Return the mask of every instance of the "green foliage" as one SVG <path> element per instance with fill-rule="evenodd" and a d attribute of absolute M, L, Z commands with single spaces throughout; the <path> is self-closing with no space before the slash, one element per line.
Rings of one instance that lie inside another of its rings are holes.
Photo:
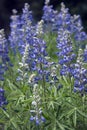
<path fill-rule="evenodd" d="M 57 88 L 57 84 L 55 84 L 51 87 L 50 88 L 48 84 L 45 84 L 45 92 L 44 94 L 44 89 L 42 84 L 40 82 L 39 87 L 39 94 L 41 97 L 41 103 L 43 110 L 43 114 L 46 120 L 47 121 L 43 124 L 39 126 L 29 120 L 31 115 L 30 116 L 31 104 L 33 100 L 32 93 L 32 89 L 30 85 L 26 82 L 24 84 L 20 82 L 17 82 L 16 80 L 18 73 L 17 74 L 18 67 L 18 63 L 21 59 L 21 58 L 18 53 L 18 57 L 13 56 L 15 55 L 9 54 L 11 59 L 14 66 L 11 68 L 9 68 L 5 75 L 6 80 L 4 81 L 3 85 L 6 92 L 5 95 L 8 102 L 7 106 L 5 106 L 6 110 L 0 108 L 0 130 L 47 130 L 87 130 L 87 95 L 84 95 L 83 97 L 78 93 L 74 93 L 73 90 L 74 82 L 72 77 L 61 77 L 59 74 L 59 69 L 57 66 L 56 71 L 58 74 L 58 79 L 59 79 L 58 83 L 62 84 L 63 87 L 59 89 Z M 57 52 L 56 45 L 56 34 L 51 34 L 53 33 L 44 35 L 44 39 L 46 40 L 48 45 L 47 49 L 48 53 L 52 60 L 57 61 L 58 61 L 55 52 Z"/>
<path fill-rule="evenodd" d="M 49 34 L 49 32 L 45 34 L 44 35 L 44 39 L 47 43 L 47 51 L 50 58 L 51 56 L 52 61 L 58 61 L 58 56 L 57 58 L 56 52 L 58 51 L 56 47 L 56 42 L 57 34 L 54 32 L 55 33 L 51 32 Z"/>

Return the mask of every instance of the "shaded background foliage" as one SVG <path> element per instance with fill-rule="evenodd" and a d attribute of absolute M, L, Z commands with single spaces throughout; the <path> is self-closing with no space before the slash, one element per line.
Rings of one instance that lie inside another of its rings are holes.
<path fill-rule="evenodd" d="M 0 0 L 0 28 L 4 28 L 6 33 L 8 34 L 8 33 L 10 29 L 9 30 L 10 17 L 12 14 L 12 9 L 14 9 L 14 8 L 18 10 L 18 13 L 21 13 L 23 7 L 26 2 L 30 4 L 30 8 L 33 12 L 33 14 L 35 21 L 40 20 L 40 19 L 42 15 L 42 9 L 44 4 L 44 0 Z M 66 7 L 68 7 L 70 11 L 71 14 L 80 14 L 82 19 L 83 25 L 85 29 L 86 33 L 87 31 L 87 0 L 63 0 L 64 4 L 65 2 Z M 53 6 L 53 8 L 59 8 L 60 6 L 60 2 L 61 4 L 62 0 L 50 0 L 50 4 L 54 5 Z"/>

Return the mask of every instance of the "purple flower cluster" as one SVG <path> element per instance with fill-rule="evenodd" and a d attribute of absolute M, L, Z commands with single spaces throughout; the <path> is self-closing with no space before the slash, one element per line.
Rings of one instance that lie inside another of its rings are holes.
<path fill-rule="evenodd" d="M 18 47 L 17 47 L 19 40 L 19 30 L 20 26 L 20 22 L 19 18 L 20 19 L 18 14 L 17 16 L 17 12 L 14 8 L 13 12 L 13 16 L 12 14 L 11 19 L 10 27 L 11 31 L 10 35 L 8 39 L 10 43 L 10 46 L 12 50 L 14 53 L 15 55 L 17 52 Z"/>
<path fill-rule="evenodd" d="M 67 30 L 63 30 L 62 27 L 58 33 L 57 43 L 57 47 L 59 51 L 57 54 L 58 54 L 59 62 L 59 63 L 61 66 L 60 74 L 63 75 L 65 75 L 69 73 L 70 75 L 72 72 L 72 65 L 74 58 L 75 60 L 75 55 L 73 51 L 72 42 L 70 35 L 70 32 Z"/>
<path fill-rule="evenodd" d="M 56 29 L 58 32 L 61 27 L 65 29 L 65 28 L 72 33 L 72 18 L 69 12 L 69 10 L 67 7 L 66 9 L 64 3 L 61 3 L 61 9 L 59 13 L 57 15 L 54 23 L 53 24 L 55 31 Z"/>
<path fill-rule="evenodd" d="M 29 9 L 29 5 L 26 3 L 25 2 L 25 6 L 24 6 L 22 15 L 17 15 L 17 11 L 15 10 L 13 10 L 13 15 L 11 17 L 11 22 L 10 26 L 11 30 L 11 35 L 10 33 L 9 39 L 10 45 L 14 52 L 17 53 L 18 51 L 22 54 L 23 54 L 25 49 L 26 43 L 28 43 L 32 45 L 32 38 L 34 35 L 33 26 L 31 26 L 32 21 L 33 17 L 32 19 L 32 13 Z"/>
<path fill-rule="evenodd" d="M 5 38 L 4 31 L 2 28 L 0 31 L 0 80 L 4 80 L 4 76 L 3 78 L 4 73 L 7 69 L 7 63 L 9 62 L 8 51 L 8 47 L 7 42 Z"/>
<path fill-rule="evenodd" d="M 75 34 L 74 38 L 75 38 L 76 41 L 82 41 L 87 40 L 87 35 L 83 30 L 82 22 L 80 16 L 78 15 L 74 15 L 73 18 L 73 31 Z"/>
<path fill-rule="evenodd" d="M 83 29 L 80 17 L 75 15 L 73 16 L 69 13 L 69 9 L 65 7 L 64 3 L 61 3 L 61 8 L 60 12 L 55 11 L 52 6 L 49 6 L 49 0 L 46 0 L 45 3 L 44 10 L 43 8 L 44 14 L 43 12 L 42 20 L 35 25 L 32 24 L 33 20 L 32 16 L 32 12 L 29 9 L 29 5 L 26 3 L 23 9 L 23 11 L 21 15 L 17 15 L 17 11 L 13 9 L 13 14 L 11 18 L 11 23 L 10 25 L 11 29 L 11 33 L 8 39 L 9 43 L 9 48 L 14 52 L 15 56 L 14 59 L 18 54 L 19 58 L 19 64 L 17 81 L 20 81 L 22 86 L 24 87 L 29 85 L 31 87 L 32 91 L 32 98 L 31 109 L 30 111 L 31 115 L 30 120 L 35 122 L 38 126 L 39 125 L 45 122 L 45 119 L 43 115 L 43 110 L 41 106 L 41 98 L 40 94 L 43 94 L 45 97 L 45 92 L 46 86 L 48 90 L 54 86 L 58 90 L 63 87 L 59 82 L 58 76 L 60 70 L 60 77 L 65 76 L 69 76 L 69 77 L 73 76 L 74 82 L 74 91 L 77 92 L 77 91 L 82 93 L 80 94 L 85 94 L 83 93 L 87 91 L 87 70 L 84 66 L 84 61 L 86 64 L 87 60 L 87 46 L 84 50 L 84 53 L 81 52 L 81 49 L 79 50 L 80 47 L 83 47 L 79 44 L 77 44 L 79 52 L 75 52 L 75 47 L 76 47 L 73 43 L 72 36 L 76 42 L 77 43 L 81 41 L 87 40 L 87 36 Z M 54 28 L 58 34 L 57 41 L 57 45 L 58 53 L 57 51 L 58 60 L 59 64 L 57 66 L 55 62 L 51 62 L 50 58 L 48 56 L 47 49 L 47 45 L 44 39 L 44 26 L 51 24 L 52 26 L 51 30 L 52 29 Z M 0 80 L 4 80 L 3 76 L 9 62 L 7 42 L 4 36 L 3 30 L 0 30 Z M 6 104 L 6 100 L 4 96 L 4 91 L 1 87 L 0 90 L 0 107 L 1 107 Z M 39 88 L 40 86 L 43 91 L 42 93 L 40 92 Z M 50 85 L 51 87 L 48 86 Z"/>
<path fill-rule="evenodd" d="M 45 3 L 44 7 L 43 8 L 43 14 L 42 18 L 45 24 L 44 23 L 45 27 L 44 29 L 47 31 L 47 30 L 51 31 L 50 30 L 52 31 L 52 26 L 55 21 L 56 21 L 56 17 L 58 12 L 54 10 L 52 5 L 49 5 L 49 2 L 51 2 L 46 0 Z"/>
<path fill-rule="evenodd" d="M 2 107 L 7 104 L 6 97 L 5 99 L 4 93 L 4 89 L 0 88 L 0 107 Z"/>
<path fill-rule="evenodd" d="M 41 21 L 35 26 L 32 25 L 31 12 L 30 13 L 29 8 L 28 4 L 25 4 L 25 6 L 23 10 L 23 15 L 22 13 L 20 21 L 21 25 L 19 29 L 17 26 L 16 31 L 12 34 L 16 34 L 15 32 L 17 31 L 20 33 L 17 35 L 15 35 L 14 39 L 16 36 L 17 41 L 16 42 L 15 47 L 18 48 L 19 51 L 22 56 L 22 62 L 23 64 L 27 64 L 27 70 L 30 72 L 36 72 L 37 74 L 36 79 L 35 77 L 35 82 L 38 82 L 38 80 L 42 80 L 43 78 L 42 74 L 43 75 L 45 75 L 45 80 L 48 74 L 49 76 L 49 72 L 45 70 L 47 69 L 45 68 L 49 67 L 47 65 L 48 63 L 46 59 L 47 55 L 46 48 L 46 42 L 41 38 L 40 38 L 43 32 L 43 21 Z M 20 76 L 16 79 L 19 80 L 22 78 L 19 78 Z"/>
<path fill-rule="evenodd" d="M 75 65 L 75 68 L 73 72 L 74 80 L 74 89 L 75 93 L 77 90 L 77 92 L 81 92 L 82 96 L 84 93 L 85 92 L 87 91 L 87 70 L 84 66 L 83 58 L 83 54 L 81 49 L 79 49 L 79 51 L 77 61 Z"/>
<path fill-rule="evenodd" d="M 87 63 L 87 44 L 84 50 L 83 57 L 83 62 Z"/>
<path fill-rule="evenodd" d="M 53 10 L 53 6 L 51 5 L 52 6 L 46 5 L 45 5 L 43 9 L 43 13 L 44 11 L 42 18 L 46 23 L 53 23 L 55 21 L 56 17 L 55 17 L 57 13 L 57 11 Z"/>
<path fill-rule="evenodd" d="M 42 17 L 45 22 L 52 23 L 50 27 L 51 28 L 53 29 L 51 30 L 58 31 L 61 29 L 59 28 L 67 29 L 71 34 L 71 35 L 73 34 L 76 41 L 82 41 L 87 40 L 87 35 L 83 30 L 83 28 L 80 16 L 78 15 L 71 16 L 70 12 L 69 14 L 69 9 L 65 7 L 64 3 L 62 1 L 61 6 L 60 12 L 56 12 L 53 8 L 52 6 L 48 5 L 48 4 L 44 6 L 43 11 L 44 9 L 43 17 Z"/>

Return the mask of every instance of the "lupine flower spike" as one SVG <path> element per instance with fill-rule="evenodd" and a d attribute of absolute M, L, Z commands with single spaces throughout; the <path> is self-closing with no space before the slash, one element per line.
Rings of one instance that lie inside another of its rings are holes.
<path fill-rule="evenodd" d="M 15 54 L 16 54 L 18 49 L 19 38 L 20 32 L 19 34 L 20 24 L 20 17 L 21 16 L 17 15 L 17 10 L 14 9 L 12 10 L 13 14 L 11 17 L 11 24 L 10 22 L 11 33 L 9 37 L 10 46 L 12 50 L 14 53 Z"/>
<path fill-rule="evenodd" d="M 72 72 L 72 67 L 73 65 L 72 64 L 75 57 L 75 55 L 73 51 L 72 42 L 70 35 L 70 32 L 67 30 L 63 30 L 62 27 L 58 33 L 57 44 L 57 45 L 59 52 L 56 54 L 58 54 L 59 62 L 60 66 L 61 64 L 60 74 L 63 75 L 71 74 Z"/>
<path fill-rule="evenodd" d="M 45 122 L 45 118 L 43 117 L 42 112 L 43 112 L 41 106 L 41 100 L 38 89 L 38 85 L 36 84 L 34 84 L 33 89 L 33 95 L 32 108 L 30 111 L 31 113 L 30 121 L 33 121 L 37 124 L 35 125 L 40 125 Z"/>
<path fill-rule="evenodd" d="M 3 109 L 4 105 L 8 104 L 7 103 L 6 98 L 5 99 L 4 93 L 4 89 L 0 88 L 0 107 L 2 107 Z"/>
<path fill-rule="evenodd" d="M 2 28 L 0 31 L 0 80 L 4 80 L 4 76 L 3 78 L 4 73 L 7 69 L 7 64 L 9 61 L 8 52 L 7 39 L 6 41 L 4 31 Z"/>
<path fill-rule="evenodd" d="M 83 95 L 87 90 L 86 85 L 87 87 L 87 69 L 84 68 L 83 57 L 83 53 L 82 49 L 79 49 L 78 58 L 77 59 L 77 63 L 75 64 L 75 68 L 73 73 L 74 79 L 74 92 L 79 92 Z"/>

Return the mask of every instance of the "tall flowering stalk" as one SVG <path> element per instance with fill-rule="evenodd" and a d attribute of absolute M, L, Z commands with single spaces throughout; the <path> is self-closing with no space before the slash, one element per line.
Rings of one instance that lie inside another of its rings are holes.
<path fill-rule="evenodd" d="M 45 0 L 45 4 L 43 8 L 43 14 L 42 19 L 44 20 L 45 26 L 46 31 L 51 29 L 52 31 L 52 24 L 54 23 L 58 12 L 54 10 L 52 5 L 49 5 L 50 1 L 51 0 Z"/>
<path fill-rule="evenodd" d="M 87 62 L 87 44 L 84 50 L 83 56 L 83 60 L 86 64 Z"/>
<path fill-rule="evenodd" d="M 73 18 L 73 31 L 75 34 L 74 38 L 75 38 L 76 41 L 80 42 L 86 40 L 87 40 L 87 35 L 83 30 L 82 22 L 80 16 L 81 15 L 74 15 Z"/>
<path fill-rule="evenodd" d="M 24 83 L 24 82 L 27 78 L 28 80 L 28 75 L 27 71 L 29 70 L 29 67 L 26 61 L 28 58 L 28 54 L 29 44 L 26 44 L 24 53 L 22 59 L 21 63 L 20 61 L 19 64 L 19 69 L 18 70 L 19 76 L 17 77 L 17 81 L 21 81 L 22 83 L 23 85 Z"/>
<path fill-rule="evenodd" d="M 36 26 L 36 34 L 33 38 L 33 56 L 34 54 L 33 61 L 35 62 L 36 66 L 36 70 L 35 70 L 37 74 L 36 79 L 35 77 L 36 82 L 40 81 L 41 79 L 41 81 L 46 80 L 46 75 L 48 75 L 48 73 L 49 73 L 47 69 L 48 68 L 47 64 L 48 66 L 48 62 L 46 56 L 47 58 L 46 46 L 47 48 L 46 43 L 42 38 L 43 38 L 42 35 L 44 35 L 43 28 L 43 20 L 41 20 Z"/>
<path fill-rule="evenodd" d="M 72 42 L 70 35 L 70 32 L 67 30 L 63 30 L 62 27 L 58 33 L 57 43 L 57 47 L 59 51 L 57 54 L 58 54 L 59 62 L 60 66 L 61 64 L 60 74 L 63 75 L 72 74 L 73 65 L 72 65 L 74 58 L 75 60 L 75 55 L 73 51 Z"/>
<path fill-rule="evenodd" d="M 7 39 L 6 41 L 4 31 L 2 28 L 0 31 L 0 84 L 1 82 L 0 87 L 0 107 L 3 108 L 5 107 L 3 106 L 7 104 L 7 103 L 4 93 L 5 93 L 4 89 L 2 87 L 2 81 L 6 79 L 4 79 L 4 74 L 6 71 L 7 70 L 9 61 L 10 61 L 8 55 L 8 48 Z"/>
<path fill-rule="evenodd" d="M 20 40 L 19 45 L 18 43 L 20 53 L 23 54 L 25 47 L 27 43 L 32 47 L 33 45 L 33 37 L 35 34 L 35 30 L 33 25 L 32 27 L 32 18 L 33 20 L 32 16 L 32 12 L 29 10 L 30 8 L 28 4 L 29 3 L 25 3 L 25 5 L 22 11 L 22 15 L 20 17 L 21 28 L 20 29 L 20 34 L 19 38 Z"/>
<path fill-rule="evenodd" d="M 50 0 L 49 1 L 47 0 L 45 2 L 45 5 L 43 9 L 43 14 L 42 18 L 46 23 L 50 23 L 54 22 L 57 11 L 56 11 L 52 8 L 54 7 L 49 5 Z"/>
<path fill-rule="evenodd" d="M 4 93 L 5 92 L 4 89 L 0 88 L 0 107 L 3 108 L 5 104 L 6 106 L 7 103 Z"/>
<path fill-rule="evenodd" d="M 33 89 L 33 100 L 31 106 L 32 104 L 31 108 L 33 109 L 30 110 L 31 114 L 30 120 L 33 121 L 35 121 L 36 125 L 40 125 L 45 122 L 45 119 L 42 114 L 41 101 L 41 99 L 39 93 L 38 85 L 36 84 L 34 84 Z"/>
<path fill-rule="evenodd" d="M 71 34 L 72 32 L 72 18 L 70 12 L 69 14 L 69 9 L 65 7 L 64 3 L 62 1 L 61 5 L 61 9 L 59 13 L 57 15 L 53 25 L 54 25 L 54 29 L 58 31 L 59 31 L 60 28 L 65 28 L 69 31 L 70 31 Z"/>
<path fill-rule="evenodd" d="M 21 16 L 17 15 L 17 10 L 14 9 L 12 12 L 13 12 L 13 16 L 12 14 L 11 19 L 10 27 L 11 31 L 10 35 L 8 39 L 10 43 L 10 46 L 12 50 L 14 53 L 15 54 L 16 54 L 18 49 L 19 38 L 20 32 L 19 34 L 20 24 L 20 17 Z"/>
<path fill-rule="evenodd" d="M 11 33 L 9 37 L 9 40 L 11 48 L 13 48 L 13 50 L 16 54 L 18 50 L 21 54 L 24 52 L 25 48 L 25 44 L 28 43 L 33 44 L 31 43 L 32 41 L 32 36 L 34 35 L 33 30 L 33 26 L 31 26 L 32 20 L 32 13 L 29 9 L 29 5 L 26 3 L 25 2 L 25 6 L 24 6 L 22 15 L 17 15 L 17 12 L 14 8 L 13 13 L 13 15 L 11 17 L 11 23 L 10 25 L 11 29 Z"/>
<path fill-rule="evenodd" d="M 0 80 L 4 80 L 4 77 L 3 76 L 5 72 L 7 69 L 7 65 L 9 61 L 8 52 L 8 48 L 7 39 L 6 41 L 4 31 L 2 28 L 0 31 Z"/>
<path fill-rule="evenodd" d="M 85 69 L 83 59 L 83 53 L 82 49 L 79 49 L 79 51 L 77 61 L 75 65 L 75 68 L 73 73 L 74 79 L 74 90 L 75 92 L 79 92 L 83 95 L 87 90 L 87 69 Z"/>

